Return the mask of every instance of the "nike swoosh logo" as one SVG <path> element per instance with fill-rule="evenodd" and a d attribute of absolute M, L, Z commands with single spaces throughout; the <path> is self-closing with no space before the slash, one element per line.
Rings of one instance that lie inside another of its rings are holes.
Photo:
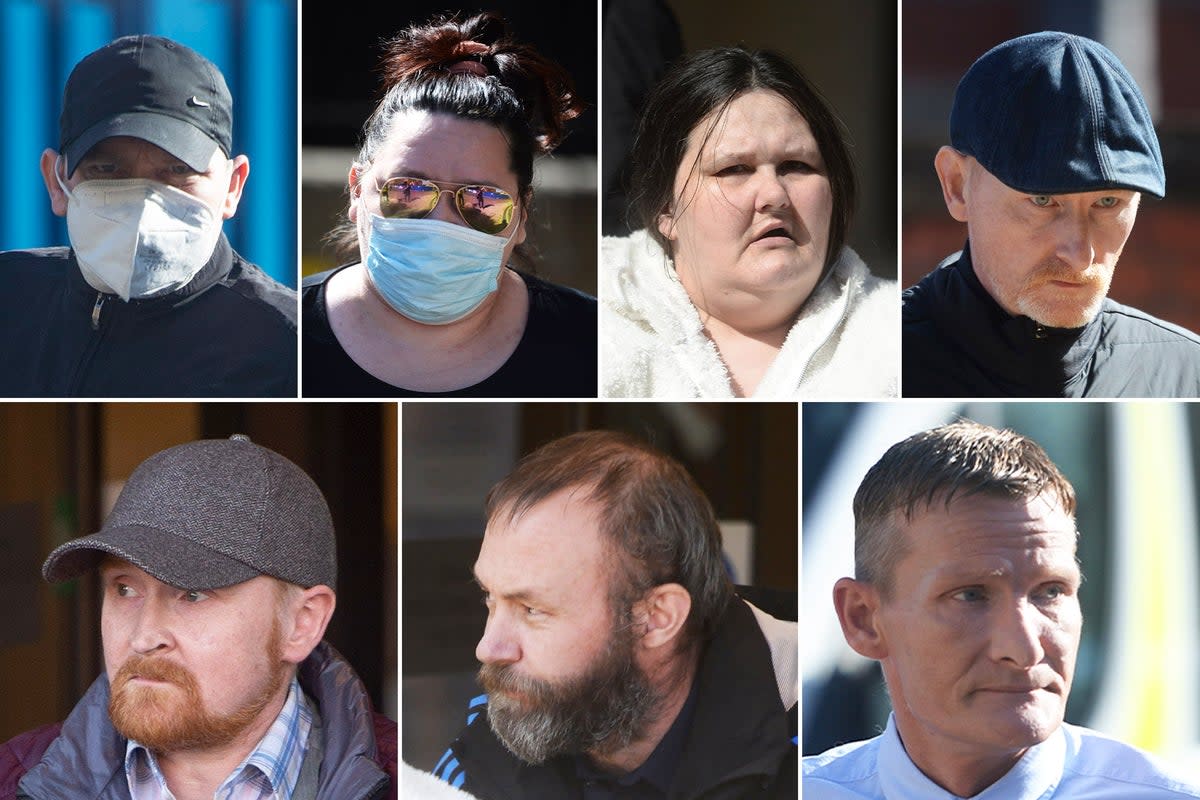
<path fill-rule="evenodd" d="M 207 108 L 211 107 L 210 103 L 200 100 L 197 96 L 193 96 L 188 99 L 187 104 L 191 106 L 198 107 Z"/>

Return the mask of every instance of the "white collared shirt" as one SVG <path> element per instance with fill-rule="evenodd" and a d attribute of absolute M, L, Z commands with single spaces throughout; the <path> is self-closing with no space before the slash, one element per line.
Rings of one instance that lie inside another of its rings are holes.
<path fill-rule="evenodd" d="M 1085 728 L 1064 724 L 1049 739 L 1029 749 L 1007 774 L 971 799 L 976 800 L 1180 800 L 1200 797 L 1200 784 L 1170 774 L 1149 754 Z M 909 758 L 901 741 L 892 715 L 883 734 L 872 739 L 848 744 L 803 759 L 803 797 L 807 800 L 961 800 L 926 777 Z"/>

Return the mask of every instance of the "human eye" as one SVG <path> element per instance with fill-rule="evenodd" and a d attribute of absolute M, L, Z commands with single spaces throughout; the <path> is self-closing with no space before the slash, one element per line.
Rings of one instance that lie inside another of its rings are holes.
<path fill-rule="evenodd" d="M 779 170 L 781 173 L 802 174 L 811 174 L 819 171 L 816 166 L 808 162 L 800 160 L 792 160 L 781 163 Z"/>
<path fill-rule="evenodd" d="M 1054 602 L 1071 594 L 1071 589 L 1066 584 L 1054 582 L 1039 587 L 1035 590 L 1034 599 L 1043 602 Z"/>
<path fill-rule="evenodd" d="M 747 174 L 750 170 L 750 166 L 743 164 L 731 164 L 716 170 L 714 174 L 719 177 L 729 177 Z"/>
<path fill-rule="evenodd" d="M 1035 206 L 1039 208 L 1046 208 L 1053 204 L 1053 198 L 1049 195 L 1035 195 L 1029 197 L 1030 202 Z"/>
<path fill-rule="evenodd" d="M 115 161 L 106 160 L 89 159 L 81 162 L 78 171 L 85 180 L 101 179 L 105 179 L 118 177 L 118 166 Z"/>
<path fill-rule="evenodd" d="M 1097 206 L 1103 209 L 1111 209 L 1116 207 L 1120 204 L 1121 198 L 1114 196 L 1106 196 L 1100 198 L 1096 203 Z"/>
<path fill-rule="evenodd" d="M 207 593 L 195 590 L 182 592 L 181 598 L 184 603 L 191 604 L 199 603 L 210 598 Z"/>
<path fill-rule="evenodd" d="M 987 593 L 983 587 L 975 586 L 961 588 L 950 594 L 951 599 L 968 604 L 981 604 L 987 600 Z"/>
<path fill-rule="evenodd" d="M 127 598 L 136 596 L 136 591 L 129 585 L 119 581 L 115 581 L 113 584 L 113 592 L 119 597 Z"/>
<path fill-rule="evenodd" d="M 544 618 L 546 615 L 542 609 L 527 605 L 522 605 L 522 611 L 525 617 L 530 620 L 538 620 Z"/>

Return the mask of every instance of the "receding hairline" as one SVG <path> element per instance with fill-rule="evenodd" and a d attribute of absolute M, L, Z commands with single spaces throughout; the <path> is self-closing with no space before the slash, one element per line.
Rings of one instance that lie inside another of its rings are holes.
<path fill-rule="evenodd" d="M 595 526 L 601 554 L 600 565 L 604 572 L 606 581 L 612 581 L 621 577 L 617 571 L 624 563 L 629 554 L 622 552 L 615 536 L 610 533 L 606 521 L 606 508 L 600 497 L 596 496 L 598 480 L 587 480 L 561 486 L 546 494 L 538 496 L 519 495 L 505 498 L 489 509 L 484 536 L 495 535 L 502 528 L 494 526 L 494 522 L 509 529 L 518 524 L 525 515 L 561 497 L 565 503 L 582 507 Z M 477 585 L 484 587 L 477 572 L 478 556 L 471 568 L 472 578 Z"/>

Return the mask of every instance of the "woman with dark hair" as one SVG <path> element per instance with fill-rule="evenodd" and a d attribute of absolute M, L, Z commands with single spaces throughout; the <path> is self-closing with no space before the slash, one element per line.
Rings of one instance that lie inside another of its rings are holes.
<path fill-rule="evenodd" d="M 634 145 L 631 196 L 634 233 L 626 237 L 605 237 L 602 243 L 602 394 L 625 397 L 877 397 L 897 394 L 899 302 L 896 282 L 876 278 L 846 243 L 856 192 L 853 168 L 837 117 L 799 70 L 777 54 L 734 47 L 700 51 L 677 62 L 647 98 Z"/>
<path fill-rule="evenodd" d="M 355 396 L 596 397 L 596 300 L 581 292 L 552 284 L 515 268 L 529 223 L 534 155 L 550 152 L 565 136 L 567 123 L 583 110 L 567 72 L 529 47 L 512 40 L 505 21 L 495 14 L 479 14 L 463 20 L 445 15 L 407 29 L 390 41 L 386 63 L 386 93 L 364 126 L 360 153 L 350 169 L 348 218 L 331 237 L 351 255 L 352 263 L 306 278 L 302 292 L 304 396 Z"/>

